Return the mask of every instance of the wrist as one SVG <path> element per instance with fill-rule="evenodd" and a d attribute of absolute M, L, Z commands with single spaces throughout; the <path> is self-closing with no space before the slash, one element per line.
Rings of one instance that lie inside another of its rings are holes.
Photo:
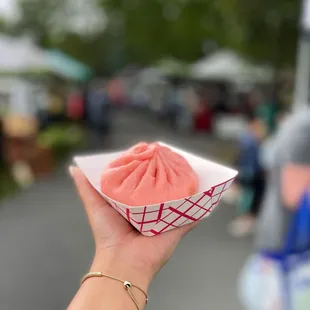
<path fill-rule="evenodd" d="M 151 274 L 147 272 L 137 270 L 136 266 L 128 261 L 128 262 L 119 255 L 115 255 L 115 251 L 104 250 L 96 253 L 91 267 L 89 272 L 101 272 L 103 276 L 95 277 L 90 277 L 85 280 L 76 296 L 68 309 L 99 309 L 136 309 L 135 300 L 142 310 L 146 303 L 146 296 L 148 288 L 152 278 Z M 123 280 L 132 283 L 131 292 L 134 297 L 134 300 L 129 293 L 124 287 Z M 107 277 L 103 275 L 111 276 L 112 278 Z"/>
<path fill-rule="evenodd" d="M 99 271 L 108 275 L 116 277 L 125 281 L 128 281 L 146 291 L 147 291 L 150 284 L 154 275 L 147 269 L 149 268 L 144 268 L 138 264 L 132 262 L 121 255 L 117 255 L 107 251 L 104 252 L 96 253 L 91 267 L 89 271 Z"/>

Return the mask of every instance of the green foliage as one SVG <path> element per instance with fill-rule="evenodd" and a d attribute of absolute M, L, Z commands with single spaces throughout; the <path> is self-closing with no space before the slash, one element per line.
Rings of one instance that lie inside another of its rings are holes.
<path fill-rule="evenodd" d="M 103 68 L 102 63 L 104 56 L 105 49 L 104 48 L 104 41 L 101 34 L 91 38 L 85 38 L 75 33 L 66 33 L 61 41 L 52 40 L 48 43 L 49 47 L 57 48 L 88 65 L 100 72 Z"/>
<path fill-rule="evenodd" d="M 125 45 L 132 59 L 146 63 L 155 61 L 162 57 L 167 56 L 181 59 L 191 61 L 195 60 L 202 55 L 202 45 L 205 40 L 215 39 L 214 30 L 215 25 L 216 8 L 213 1 L 172 1 L 150 0 L 146 1 L 132 0 L 104 0 L 103 4 L 108 14 L 112 20 L 118 20 L 116 27 L 118 32 L 121 33 L 125 41 Z"/>
<path fill-rule="evenodd" d="M 86 142 L 86 139 L 84 131 L 82 128 L 76 125 L 68 124 L 54 124 L 49 127 L 40 133 L 37 140 L 39 145 L 46 148 L 51 148 L 54 152 L 56 159 L 62 160 L 63 158 L 75 148 L 84 146 Z"/>
<path fill-rule="evenodd" d="M 29 35 L 33 38 L 40 44 L 43 46 L 48 45 L 50 38 L 55 30 L 55 26 L 61 26 L 56 24 L 61 22 L 61 20 L 65 18 L 65 7 L 66 0 L 55 0 L 51 1 L 47 0 L 18 0 L 18 4 L 19 10 L 21 14 L 21 18 L 17 22 L 15 26 L 17 31 L 23 32 L 23 34 Z"/>
<path fill-rule="evenodd" d="M 108 12 L 108 16 L 114 16 L 123 21 L 120 26 L 125 33 L 126 45 L 130 51 L 136 51 L 137 58 L 147 61 L 153 61 L 163 56 L 170 56 L 189 61 L 195 60 L 202 55 L 202 48 L 205 41 L 215 41 L 220 46 L 232 48 L 257 61 L 269 62 L 275 66 L 279 66 L 294 63 L 296 51 L 296 41 L 298 34 L 299 1 L 295 0 L 216 0 L 211 1 L 195 0 L 150 0 L 146 1 L 138 0 L 102 0 L 102 4 Z"/>
<path fill-rule="evenodd" d="M 38 144 L 45 147 L 49 148 L 53 148 L 62 145 L 66 145 L 70 147 L 75 147 L 82 143 L 85 139 L 84 132 L 82 128 L 76 125 L 66 124 L 54 124 L 49 127 L 40 133 L 38 139 Z"/>
<path fill-rule="evenodd" d="M 231 41 L 232 45 L 251 58 L 255 60 L 260 60 L 265 62 L 269 62 L 277 67 L 286 65 L 290 65 L 295 62 L 296 48 L 298 33 L 300 2 L 296 0 L 275 0 L 271 1 L 267 0 L 221 0 L 226 3 L 223 7 L 230 5 L 229 11 L 233 12 L 231 18 L 240 30 L 240 37 L 238 41 L 239 46 L 237 46 Z"/>
<path fill-rule="evenodd" d="M 298 36 L 299 10 L 300 2 L 296 0 L 150 0 L 98 0 L 98 9 L 103 11 L 107 19 L 107 26 L 98 30 L 95 34 L 86 36 L 74 31 L 64 31 L 66 20 L 72 12 L 72 5 L 75 1 L 63 0 L 19 0 L 21 18 L 15 26 L 15 31 L 30 33 L 43 47 L 54 47 L 59 48 L 93 67 L 99 73 L 109 73 L 121 68 L 127 63 L 148 64 L 156 62 L 163 58 L 175 58 L 188 62 L 194 61 L 205 54 L 212 51 L 210 42 L 216 42 L 217 46 L 235 49 L 241 53 L 257 61 L 268 62 L 277 67 L 294 64 L 296 49 L 296 40 Z"/>

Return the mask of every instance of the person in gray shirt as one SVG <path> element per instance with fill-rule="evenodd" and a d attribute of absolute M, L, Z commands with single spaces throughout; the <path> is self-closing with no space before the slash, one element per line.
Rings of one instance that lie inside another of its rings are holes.
<path fill-rule="evenodd" d="M 279 129 L 270 147 L 269 166 L 270 170 L 269 172 L 267 188 L 258 222 L 256 238 L 256 248 L 260 251 L 269 251 L 276 252 L 283 249 L 293 211 L 297 208 L 300 200 L 306 189 L 310 187 L 310 109 L 292 115 L 286 119 Z"/>

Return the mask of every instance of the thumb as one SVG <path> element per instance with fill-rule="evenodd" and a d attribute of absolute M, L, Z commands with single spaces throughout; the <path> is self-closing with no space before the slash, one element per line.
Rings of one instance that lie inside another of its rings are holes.
<path fill-rule="evenodd" d="M 97 241 L 102 240 L 103 236 L 105 239 L 118 231 L 128 229 L 128 225 L 126 225 L 126 220 L 115 211 L 108 203 L 104 198 L 99 195 L 86 178 L 82 171 L 79 168 L 71 166 L 69 168 L 69 172 L 73 179 L 80 197 L 84 205 L 94 236 Z"/>
<path fill-rule="evenodd" d="M 106 208 L 111 209 L 107 202 L 101 197 L 91 185 L 84 175 L 80 169 L 76 167 L 70 166 L 69 169 L 70 174 L 72 177 L 80 197 L 83 203 L 88 217 L 89 217 L 90 221 L 96 213 L 101 212 Z"/>

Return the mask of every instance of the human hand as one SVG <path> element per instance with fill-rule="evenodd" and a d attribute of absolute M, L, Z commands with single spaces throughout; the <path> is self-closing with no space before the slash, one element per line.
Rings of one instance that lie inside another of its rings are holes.
<path fill-rule="evenodd" d="M 194 227 L 196 223 L 190 224 L 153 237 L 148 237 L 144 236 L 137 231 L 102 198 L 90 184 L 80 169 L 76 167 L 71 167 L 69 169 L 85 208 L 94 237 L 96 253 L 91 271 L 97 271 L 106 272 L 119 277 L 126 277 L 131 280 L 136 281 L 146 289 L 154 276 L 167 261 L 172 254 L 181 238 Z"/>

